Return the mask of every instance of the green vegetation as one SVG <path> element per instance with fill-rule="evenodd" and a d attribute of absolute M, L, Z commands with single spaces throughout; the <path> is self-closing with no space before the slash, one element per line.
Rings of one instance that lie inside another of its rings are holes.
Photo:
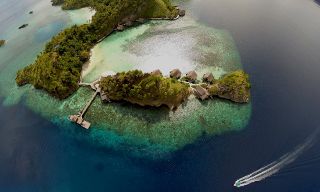
<path fill-rule="evenodd" d="M 118 73 L 114 76 L 110 76 L 102 79 L 100 82 L 100 86 L 102 90 L 111 100 L 118 101 L 123 100 L 138 104 L 144 106 L 146 105 L 151 106 L 157 106 L 165 105 L 169 107 L 170 109 L 177 108 L 181 103 L 187 99 L 190 93 L 189 90 L 189 85 L 170 78 L 166 78 L 158 75 L 152 75 L 148 73 L 143 73 L 137 70 L 133 71 Z"/>
<path fill-rule="evenodd" d="M 96 10 L 96 14 L 94 15 L 90 24 L 86 24 L 79 26 L 74 26 L 61 32 L 50 41 L 46 46 L 44 51 L 39 55 L 34 63 L 17 72 L 16 82 L 20 86 L 27 84 L 32 84 L 36 88 L 43 89 L 52 95 L 58 98 L 63 99 L 75 92 L 78 88 L 78 84 L 83 64 L 88 61 L 90 54 L 90 49 L 100 40 L 111 33 L 118 23 L 128 16 L 132 16 L 135 18 L 145 18 L 160 17 L 173 18 L 178 14 L 174 7 L 172 7 L 169 0 L 52 0 L 53 5 L 62 5 L 62 9 L 76 9 L 84 7 L 90 7 Z"/>
<path fill-rule="evenodd" d="M 234 102 L 243 103 L 249 102 L 250 94 L 250 87 L 249 78 L 248 74 L 247 74 L 241 70 L 239 70 L 228 74 L 224 76 L 208 87 L 208 90 L 211 96 L 216 96 L 234 101 Z"/>
<path fill-rule="evenodd" d="M 5 40 L 0 40 L 0 47 L 4 45 L 5 44 Z"/>
<path fill-rule="evenodd" d="M 146 12 L 144 13 L 144 17 L 147 18 L 159 18 L 163 17 L 174 18 L 178 15 L 178 10 L 171 6 L 170 0 L 153 0 L 148 3 L 146 7 Z"/>
<path fill-rule="evenodd" d="M 113 76 L 109 76 L 101 79 L 100 86 L 102 90 L 102 94 L 107 96 L 111 101 L 120 101 L 124 100 L 129 102 L 138 104 L 142 106 L 148 105 L 149 106 L 157 106 L 166 105 L 171 109 L 176 108 L 189 97 L 190 93 L 189 84 L 185 82 L 170 78 L 163 77 L 159 75 L 153 75 L 148 73 L 144 73 L 138 70 L 119 73 Z M 249 102 L 250 94 L 250 87 L 248 75 L 241 70 L 240 70 L 227 74 L 218 80 L 216 80 L 211 84 L 199 84 L 204 88 L 208 90 L 210 96 L 215 96 L 233 101 L 239 103 L 245 103 Z"/>

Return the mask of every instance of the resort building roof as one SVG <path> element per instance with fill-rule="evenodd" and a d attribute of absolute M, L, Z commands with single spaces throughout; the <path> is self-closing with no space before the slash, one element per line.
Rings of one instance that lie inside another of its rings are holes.
<path fill-rule="evenodd" d="M 208 98 L 210 96 L 208 91 L 206 89 L 199 85 L 197 85 L 193 87 L 193 94 L 199 99 L 204 100 Z"/>
<path fill-rule="evenodd" d="M 195 82 L 197 79 L 197 73 L 195 71 L 191 71 L 186 74 L 187 81 L 191 82 Z"/>
<path fill-rule="evenodd" d="M 173 78 L 180 79 L 182 74 L 180 70 L 178 69 L 172 69 L 174 70 L 170 71 L 170 77 Z"/>
<path fill-rule="evenodd" d="M 158 69 L 153 71 L 149 74 L 157 76 L 162 76 L 162 72 Z"/>
<path fill-rule="evenodd" d="M 208 83 L 212 83 L 214 81 L 214 77 L 212 73 L 205 73 L 203 76 L 202 81 Z"/>

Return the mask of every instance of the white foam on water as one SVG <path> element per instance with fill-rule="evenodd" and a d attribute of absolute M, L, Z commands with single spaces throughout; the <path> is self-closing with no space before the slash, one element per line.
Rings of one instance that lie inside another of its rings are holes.
<path fill-rule="evenodd" d="M 277 160 L 253 172 L 237 180 L 234 184 L 235 187 L 242 187 L 250 184 L 256 182 L 261 181 L 273 175 L 278 172 L 287 165 L 295 161 L 301 154 L 312 146 L 319 131 L 318 130 L 318 129 L 312 133 L 306 140 L 305 142 L 296 147 L 294 151 L 287 153 L 281 157 Z"/>

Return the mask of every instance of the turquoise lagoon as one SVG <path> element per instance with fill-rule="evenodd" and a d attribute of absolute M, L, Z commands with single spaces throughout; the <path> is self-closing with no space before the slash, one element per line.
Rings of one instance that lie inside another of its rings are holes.
<path fill-rule="evenodd" d="M 74 24 L 89 22 L 94 11 L 87 9 L 72 11 L 63 11 L 58 7 L 52 7 L 49 2 L 33 0 L 32 7 L 24 7 L 23 12 L 14 13 L 15 17 L 11 17 L 10 23 L 17 24 L 8 26 L 1 33 L 0 38 L 8 40 L 6 46 L 0 49 L 0 93 L 4 100 L 3 105 L 11 105 L 21 102 L 40 115 L 58 125 L 63 132 L 71 137 L 86 141 L 93 145 L 121 150 L 140 156 L 146 156 L 157 158 L 180 149 L 188 144 L 193 143 L 204 136 L 211 136 L 230 131 L 240 130 L 247 125 L 251 112 L 251 104 L 241 105 L 217 99 L 201 102 L 192 97 L 175 111 L 170 111 L 165 108 L 144 108 L 126 103 L 116 103 L 104 104 L 97 98 L 84 118 L 92 123 L 91 130 L 85 131 L 68 121 L 68 115 L 77 113 L 85 104 L 93 92 L 86 88 L 80 88 L 74 95 L 63 101 L 56 100 L 45 93 L 30 86 L 17 87 L 14 80 L 17 70 L 33 62 L 46 43 L 53 36 L 65 28 Z M 176 21 L 150 21 L 143 25 L 118 33 L 114 33 L 92 49 L 91 61 L 83 68 L 83 81 L 90 82 L 98 78 L 102 72 L 111 70 L 117 72 L 138 69 L 148 72 L 158 68 L 166 75 L 172 68 L 179 68 L 184 72 L 195 70 L 201 75 L 210 70 L 217 78 L 228 72 L 242 68 L 240 57 L 231 35 L 227 31 L 210 28 L 198 22 L 191 14 Z M 28 27 L 22 30 L 16 28 L 23 23 L 29 23 Z M 35 15 L 28 15 L 27 10 L 33 10 Z"/>

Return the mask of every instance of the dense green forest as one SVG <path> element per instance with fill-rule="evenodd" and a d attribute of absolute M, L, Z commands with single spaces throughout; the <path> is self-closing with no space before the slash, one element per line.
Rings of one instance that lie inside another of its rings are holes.
<path fill-rule="evenodd" d="M 166 105 L 170 108 L 174 108 L 178 107 L 181 103 L 187 99 L 190 93 L 189 90 L 189 84 L 181 82 L 175 79 L 163 77 L 160 75 L 153 75 L 148 73 L 144 73 L 138 70 L 118 73 L 114 76 L 110 76 L 102 79 L 100 83 L 102 90 L 111 100 L 116 101 L 124 100 L 142 105 L 159 106 Z"/>
<path fill-rule="evenodd" d="M 112 101 L 120 101 L 124 100 L 144 106 L 144 105 L 155 106 L 167 105 L 171 109 L 177 107 L 189 97 L 191 89 L 189 84 L 181 79 L 179 80 L 172 78 L 163 77 L 162 75 L 156 75 L 148 73 L 144 73 L 138 70 L 119 73 L 113 76 L 109 76 L 101 79 L 100 84 L 103 93 Z M 241 70 L 239 70 L 227 74 L 216 80 L 211 83 L 200 83 L 199 85 L 208 90 L 210 98 L 217 97 L 240 103 L 245 103 L 249 102 L 250 94 L 250 86 L 248 74 Z M 193 88 L 195 85 L 191 85 Z"/>
<path fill-rule="evenodd" d="M 93 17 L 91 23 L 78 26 L 73 26 L 61 32 L 53 38 L 46 46 L 43 52 L 39 54 L 35 62 L 23 69 L 18 71 L 16 81 L 19 86 L 27 84 L 31 84 L 38 89 L 43 89 L 52 95 L 58 98 L 63 99 L 75 92 L 78 88 L 78 84 L 83 64 L 88 61 L 90 54 L 90 49 L 101 39 L 110 34 L 120 21 L 129 16 L 136 18 L 147 18 L 160 17 L 173 18 L 177 16 L 178 12 L 171 4 L 169 0 L 52 0 L 53 5 L 61 5 L 63 9 L 76 9 L 84 7 L 90 7 L 96 10 L 96 13 Z"/>
<path fill-rule="evenodd" d="M 249 76 L 244 71 L 240 70 L 230 73 L 225 75 L 221 78 L 208 87 L 208 90 L 211 96 L 219 96 L 217 97 L 228 99 L 235 102 L 241 103 L 245 103 L 249 102 L 250 96 L 250 88 L 251 86 L 249 82 Z"/>

